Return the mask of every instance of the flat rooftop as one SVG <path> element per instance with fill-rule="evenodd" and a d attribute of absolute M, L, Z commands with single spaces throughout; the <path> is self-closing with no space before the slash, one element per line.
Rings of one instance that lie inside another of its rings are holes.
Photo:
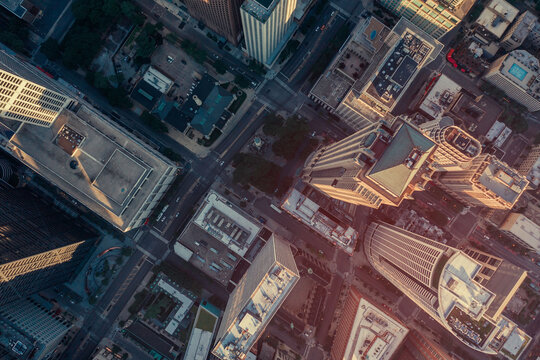
<path fill-rule="evenodd" d="M 273 11 L 276 6 L 281 0 L 246 0 L 241 4 L 241 9 L 242 9 L 254 17 L 261 22 L 265 22 L 269 18 Z"/>
<path fill-rule="evenodd" d="M 403 35 L 401 40 L 397 43 L 388 55 L 379 69 L 377 74 L 368 85 L 365 91 L 372 97 L 384 106 L 390 110 L 397 101 L 408 84 L 430 55 L 434 49 L 432 45 L 415 34 L 411 31 L 406 31 Z"/>
<path fill-rule="evenodd" d="M 498 38 L 500 38 L 508 27 L 519 13 L 519 10 L 504 0 L 491 0 L 481 13 L 476 22 Z"/>
<path fill-rule="evenodd" d="M 432 87 L 421 103 L 419 109 L 429 116 L 434 119 L 440 119 L 446 112 L 457 97 L 460 92 L 462 87 L 444 75 L 441 75 Z"/>
<path fill-rule="evenodd" d="M 457 151 L 466 156 L 472 159 L 479 155 L 482 149 L 481 144 L 475 138 L 471 136 L 460 128 L 455 126 L 451 126 L 446 129 L 444 135 L 445 140 Z"/>
<path fill-rule="evenodd" d="M 128 230 L 132 222 L 140 213 L 141 208 L 153 193 L 161 181 L 168 177 L 174 177 L 176 170 L 175 165 L 160 154 L 145 146 L 126 132 L 115 125 L 109 120 L 86 106 L 82 105 L 75 113 L 69 110 L 64 110 L 49 129 L 28 124 L 20 124 L 11 137 L 9 146 L 11 154 L 26 165 L 112 224 L 124 231 Z"/>
<path fill-rule="evenodd" d="M 528 186 L 528 182 L 526 178 L 508 165 L 491 156 L 491 162 L 485 168 L 478 178 L 478 183 L 482 185 L 496 195 L 511 204 L 515 203 Z"/>
<path fill-rule="evenodd" d="M 193 223 L 227 246 L 231 250 L 240 256 L 244 256 L 261 229 L 260 224 L 253 220 L 241 210 L 214 191 L 210 190 L 203 202 L 199 210 L 193 219 Z"/>
<path fill-rule="evenodd" d="M 539 98 L 538 94 L 540 91 L 540 81 L 539 76 L 540 64 L 537 58 L 525 50 L 514 50 L 505 57 L 499 69 L 500 73 L 508 79 L 527 92 L 534 95 L 537 100 Z"/>

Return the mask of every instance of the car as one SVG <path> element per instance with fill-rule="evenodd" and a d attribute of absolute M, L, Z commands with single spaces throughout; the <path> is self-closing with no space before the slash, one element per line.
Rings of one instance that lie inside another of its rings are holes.
<path fill-rule="evenodd" d="M 186 24 L 183 20 L 178 26 L 179 29 L 183 29 L 185 26 Z"/>
<path fill-rule="evenodd" d="M 318 32 L 320 28 L 321 27 L 317 27 L 315 31 Z"/>
<path fill-rule="evenodd" d="M 326 27 L 326 25 L 322 25 L 320 29 L 322 31 L 324 31 Z"/>
<path fill-rule="evenodd" d="M 181 212 L 177 212 L 175 216 L 175 218 L 179 218 L 178 217 L 180 213 Z"/>
<path fill-rule="evenodd" d="M 255 87 L 260 83 L 253 81 L 252 81 L 251 84 L 254 88 Z"/>
<path fill-rule="evenodd" d="M 311 133 L 311 137 L 314 137 L 316 135 L 316 131 L 314 131 Z"/>
<path fill-rule="evenodd" d="M 264 217 L 260 216 L 258 217 L 258 221 L 262 223 L 263 224 L 265 224 L 267 221 Z"/>
<path fill-rule="evenodd" d="M 174 60 L 174 58 L 170 56 L 167 56 L 167 61 L 169 64 L 173 62 Z"/>
<path fill-rule="evenodd" d="M 124 62 L 128 62 L 130 59 L 130 57 L 129 56 L 125 56 L 123 59 Z"/>
<path fill-rule="evenodd" d="M 221 161 L 220 164 L 220 166 L 223 166 L 224 165 L 224 161 Z"/>

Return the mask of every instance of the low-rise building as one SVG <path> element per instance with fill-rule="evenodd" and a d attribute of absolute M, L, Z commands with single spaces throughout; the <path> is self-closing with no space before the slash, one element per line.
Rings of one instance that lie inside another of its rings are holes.
<path fill-rule="evenodd" d="M 40 18 L 42 15 L 42 11 L 37 7 L 29 0 L 1 0 L 0 5 L 7 10 L 20 19 L 28 23 L 33 23 L 36 18 Z"/>
<path fill-rule="evenodd" d="M 132 91 L 131 98 L 148 110 L 151 111 L 162 97 L 165 94 L 169 91 L 174 83 L 174 81 L 170 79 L 155 68 L 150 66 L 145 72 L 142 77 Z"/>
<path fill-rule="evenodd" d="M 355 359 L 359 356 L 364 359 L 383 360 L 388 360 L 395 354 L 409 331 L 406 326 L 399 321 L 396 317 L 377 307 L 374 303 L 369 301 L 355 288 L 351 286 L 342 312 L 336 332 L 330 354 L 332 360 L 350 360 Z"/>
<path fill-rule="evenodd" d="M 301 192 L 293 187 L 289 192 L 288 195 L 281 205 L 281 208 L 300 221 L 318 233 L 330 242 L 340 247 L 350 255 L 352 255 L 359 236 L 358 231 L 352 227 L 352 219 L 336 211 L 333 207 L 328 209 L 322 206 L 314 200 L 315 192 L 312 188 L 307 187 Z"/>
<path fill-rule="evenodd" d="M 535 223 L 522 214 L 518 213 L 510 213 L 506 219 L 500 227 L 500 229 L 510 236 L 521 245 L 539 254 L 540 254 L 540 226 Z"/>
<path fill-rule="evenodd" d="M 197 313 L 189 340 L 185 352 L 184 359 L 197 360 L 207 360 L 211 348 L 213 336 L 219 320 L 220 311 L 205 301 L 199 306 Z"/>
<path fill-rule="evenodd" d="M 262 227 L 260 223 L 224 197 L 213 190 L 210 190 L 197 211 L 177 240 L 174 251 L 185 260 L 188 261 L 211 277 L 221 282 L 224 286 L 228 285 L 237 266 L 243 262 L 249 264 L 253 259 L 264 241 L 258 236 Z"/>
<path fill-rule="evenodd" d="M 524 50 L 515 50 L 510 53 L 503 56 L 494 61 L 484 76 L 485 80 L 502 90 L 511 98 L 524 106 L 531 112 L 540 110 L 540 72 L 539 62 L 536 57 Z"/>

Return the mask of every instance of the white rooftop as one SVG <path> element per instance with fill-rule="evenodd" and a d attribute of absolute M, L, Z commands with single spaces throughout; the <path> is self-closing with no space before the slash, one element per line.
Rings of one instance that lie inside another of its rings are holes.
<path fill-rule="evenodd" d="M 193 222 L 212 236 L 223 243 L 231 250 L 241 256 L 245 255 L 261 228 L 260 224 L 253 220 L 246 214 L 226 199 L 214 191 L 210 190 L 199 210 L 195 216 Z"/>
<path fill-rule="evenodd" d="M 162 93 L 166 93 L 172 86 L 174 82 L 156 69 L 154 67 L 150 66 L 143 76 L 143 80 Z"/>
<path fill-rule="evenodd" d="M 524 215 L 522 214 L 511 214 L 501 227 L 502 230 L 506 230 L 513 234 L 540 254 L 540 227 L 535 223 Z"/>
<path fill-rule="evenodd" d="M 508 27 L 519 13 L 519 10 L 504 0 L 492 0 L 484 9 L 476 21 L 479 24 L 498 38 L 500 38 Z"/>
<path fill-rule="evenodd" d="M 420 106 L 420 109 L 435 119 L 440 119 L 445 111 L 453 101 L 462 88 L 456 83 L 444 75 L 441 75 L 431 89 Z"/>
<path fill-rule="evenodd" d="M 492 141 L 500 135 L 505 128 L 506 127 L 504 123 L 503 122 L 495 121 L 491 127 L 488 131 L 486 135 L 486 140 L 490 141 L 491 142 Z"/>
<path fill-rule="evenodd" d="M 200 360 L 206 360 L 208 356 L 210 349 L 212 341 L 213 333 L 194 327 L 191 334 L 187 349 L 186 348 L 185 359 Z"/>
<path fill-rule="evenodd" d="M 360 300 L 343 359 L 352 360 L 360 359 L 359 355 L 363 354 L 366 359 L 381 360 L 390 359 L 408 333 L 408 329 L 403 325 L 368 301 L 363 298 Z"/>
<path fill-rule="evenodd" d="M 507 339 L 502 348 L 504 350 L 510 354 L 512 359 L 517 359 L 520 354 L 522 353 L 526 346 L 530 342 L 531 338 L 521 330 L 517 327 L 514 327 L 513 331 Z"/>
<path fill-rule="evenodd" d="M 320 210 L 320 206 L 297 190 L 292 188 L 287 198 L 280 207 L 316 231 L 331 242 L 337 244 L 350 254 L 353 252 L 355 243 L 359 236 L 358 232 L 350 226 L 337 223 L 322 212 Z"/>
<path fill-rule="evenodd" d="M 163 279 L 160 279 L 157 285 L 161 288 L 168 294 L 176 299 L 180 302 L 180 306 L 173 316 L 173 319 L 170 321 L 165 330 L 172 335 L 178 326 L 181 321 L 182 321 L 193 304 L 193 300 L 192 300 L 170 284 Z"/>
<path fill-rule="evenodd" d="M 514 50 L 505 57 L 499 69 L 500 73 L 519 87 L 528 92 L 537 93 L 539 90 L 540 85 L 539 74 L 539 62 L 537 58 L 525 50 Z"/>
<path fill-rule="evenodd" d="M 519 197 L 528 186 L 528 182 L 524 176 L 520 174 L 514 169 L 494 157 L 491 157 L 491 163 L 487 166 L 479 177 L 478 182 L 486 188 L 493 194 L 498 196 L 508 203 L 512 204 L 516 202 Z"/>

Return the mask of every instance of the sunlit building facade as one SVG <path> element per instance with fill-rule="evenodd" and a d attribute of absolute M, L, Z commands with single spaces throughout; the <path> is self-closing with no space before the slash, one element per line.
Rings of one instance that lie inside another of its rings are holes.
<path fill-rule="evenodd" d="M 369 225 L 365 235 L 364 250 L 370 264 L 381 274 L 451 333 L 466 345 L 477 351 L 488 354 L 509 354 L 514 358 L 518 357 L 530 342 L 531 338 L 517 327 L 515 323 L 501 314 L 527 276 L 526 271 L 499 258 L 489 258 L 473 251 L 464 252 L 397 227 L 381 222 L 374 222 Z"/>
<path fill-rule="evenodd" d="M 95 233 L 87 228 L 82 226 L 80 222 L 66 216 L 25 189 L 0 189 L 0 306 L 13 301 L 18 300 L 46 288 L 68 281 L 74 276 L 81 265 L 86 259 L 97 237 Z"/>
<path fill-rule="evenodd" d="M 76 103 L 71 97 L 66 95 L 53 81 L 45 76 L 36 68 L 7 54 L 5 51 L 0 51 L 0 117 L 41 126 L 49 127 L 64 109 Z"/>
<path fill-rule="evenodd" d="M 278 53 L 288 38 L 292 34 L 290 30 L 294 20 L 293 13 L 296 8 L 297 0 L 247 0 L 240 6 L 240 12 L 246 47 L 248 55 L 262 64 L 270 66 L 276 58 Z"/>
<path fill-rule="evenodd" d="M 410 199 L 413 192 L 423 190 L 435 170 L 433 166 L 433 155 L 436 149 L 435 142 L 423 134 L 420 130 L 405 122 L 397 121 L 393 127 L 384 122 L 369 126 L 338 142 L 321 148 L 313 153 L 307 160 L 302 175 L 303 180 L 307 183 L 335 199 L 358 205 L 378 208 L 382 205 L 398 206 L 405 199 Z"/>
<path fill-rule="evenodd" d="M 289 244 L 283 240 L 273 235 L 259 253 L 230 296 L 225 310 L 212 353 L 221 360 L 244 360 L 248 353 L 294 287 L 299 279 L 299 273 Z"/>
<path fill-rule="evenodd" d="M 463 130 L 456 126 L 449 126 L 441 128 L 435 128 L 427 133 L 438 145 L 434 155 L 437 168 L 442 171 L 462 170 L 472 165 L 472 161 L 480 154 L 482 148 L 480 142 Z"/>

